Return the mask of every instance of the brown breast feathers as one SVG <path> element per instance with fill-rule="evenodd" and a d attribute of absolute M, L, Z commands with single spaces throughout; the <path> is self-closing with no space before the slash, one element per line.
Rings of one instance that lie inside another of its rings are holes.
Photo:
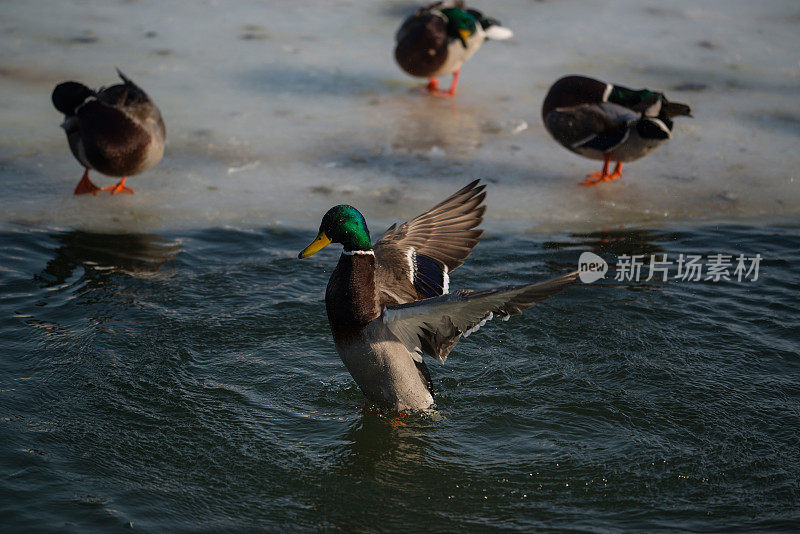
<path fill-rule="evenodd" d="M 335 336 L 355 333 L 359 331 L 381 313 L 376 301 L 375 280 L 375 258 L 373 254 L 347 254 L 343 253 L 329 281 L 326 292 L 326 308 L 331 328 Z"/>

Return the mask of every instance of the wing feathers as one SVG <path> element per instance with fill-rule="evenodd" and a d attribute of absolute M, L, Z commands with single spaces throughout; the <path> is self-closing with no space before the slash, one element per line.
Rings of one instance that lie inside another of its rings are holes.
<path fill-rule="evenodd" d="M 576 271 L 547 281 L 528 285 L 500 287 L 481 291 L 461 290 L 449 294 L 401 305 L 387 306 L 381 318 L 393 334 L 411 351 L 420 350 L 444 361 L 461 336 L 467 336 L 495 317 L 505 318 L 517 314 L 556 293 L 575 282 L 578 273 Z"/>
<path fill-rule="evenodd" d="M 475 180 L 429 210 L 408 222 L 392 225 L 374 246 L 376 258 L 376 282 L 382 305 L 409 302 L 432 296 L 430 290 L 435 290 L 435 295 L 443 295 L 446 284 L 431 286 L 430 279 L 443 280 L 445 271 L 449 272 L 460 266 L 478 242 L 482 230 L 475 228 L 483 221 L 485 193 L 483 185 L 479 185 L 479 180 Z M 412 272 L 408 272 L 408 266 L 396 260 L 399 256 L 406 256 L 410 253 L 428 258 L 424 280 L 417 284 L 420 274 L 414 266 Z M 431 271 L 432 267 L 439 271 L 434 277 Z M 397 301 L 397 295 L 403 295 L 402 300 Z"/>
<path fill-rule="evenodd" d="M 582 104 L 575 106 L 555 109 L 545 116 L 545 123 L 548 130 L 562 145 L 570 149 L 581 148 L 591 148 L 602 151 L 611 150 L 626 139 L 629 127 L 638 120 L 640 115 L 622 106 L 605 102 L 598 104 Z"/>

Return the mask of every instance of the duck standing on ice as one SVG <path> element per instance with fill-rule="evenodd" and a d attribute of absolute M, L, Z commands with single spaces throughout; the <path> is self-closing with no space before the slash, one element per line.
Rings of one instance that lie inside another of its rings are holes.
<path fill-rule="evenodd" d="M 117 71 L 123 83 L 94 91 L 80 82 L 70 81 L 58 84 L 52 94 L 52 101 L 55 107 L 66 116 L 61 126 L 65 130 L 70 148 L 74 156 L 86 169 L 73 194 L 97 193 L 101 191 L 109 191 L 113 194 L 134 192 L 124 184 L 128 176 L 139 174 L 155 166 L 163 157 L 166 132 L 161 113 L 146 93 L 121 72 Z M 100 188 L 89 180 L 89 168 L 106 175 L 122 178 L 117 184 Z"/>
<path fill-rule="evenodd" d="M 622 163 L 638 159 L 646 155 L 672 137 L 673 116 L 692 116 L 688 105 L 667 100 L 663 93 L 646 89 L 634 90 L 583 76 L 571 75 L 560 79 L 552 85 L 542 105 L 542 116 L 546 129 L 561 145 L 573 152 L 588 158 L 604 161 L 602 171 L 590 175 L 580 184 L 590 186 L 622 177 Z M 609 164 L 612 160 L 617 162 L 614 171 L 609 174 Z"/>
<path fill-rule="evenodd" d="M 457 0 L 436 2 L 421 8 L 405 20 L 396 34 L 395 58 L 400 67 L 410 75 L 430 79 L 425 89 L 436 96 L 451 97 L 455 95 L 461 67 L 481 46 L 486 39 L 503 40 L 514 36 L 510 29 L 502 27 L 498 21 L 486 17 L 479 11 L 466 8 L 463 1 Z M 453 74 L 450 88 L 446 91 L 440 91 L 437 77 Z"/>

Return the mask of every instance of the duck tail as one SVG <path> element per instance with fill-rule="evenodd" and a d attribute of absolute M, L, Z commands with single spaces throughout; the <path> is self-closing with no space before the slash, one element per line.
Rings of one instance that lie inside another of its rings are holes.
<path fill-rule="evenodd" d="M 498 20 L 486 17 L 479 11 L 471 9 L 466 11 L 475 18 L 480 24 L 486 35 L 486 38 L 492 40 L 505 40 L 513 37 L 513 33 L 510 29 L 503 27 Z"/>
<path fill-rule="evenodd" d="M 663 118 L 642 116 L 642 118 L 637 122 L 636 127 L 637 132 L 642 139 L 664 140 L 671 139 L 672 135 L 671 130 L 673 125 L 671 120 L 667 118 Z"/>
<path fill-rule="evenodd" d="M 134 87 L 138 89 L 138 86 L 127 76 L 117 67 L 116 70 L 117 73 L 126 86 L 130 87 Z"/>
<path fill-rule="evenodd" d="M 677 116 L 685 116 L 692 117 L 691 110 L 690 106 L 682 103 L 674 102 L 669 102 L 665 99 L 662 105 L 661 109 L 661 113 L 669 118 Z"/>

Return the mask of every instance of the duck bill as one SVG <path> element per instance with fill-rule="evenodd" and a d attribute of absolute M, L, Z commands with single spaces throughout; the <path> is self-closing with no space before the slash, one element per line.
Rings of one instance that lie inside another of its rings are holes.
<path fill-rule="evenodd" d="M 299 253 L 298 257 L 302 259 L 306 258 L 318 252 L 331 243 L 330 239 L 326 235 L 324 231 L 320 231 L 315 240 Z"/>
<path fill-rule="evenodd" d="M 468 40 L 471 35 L 471 31 L 464 29 L 459 29 L 458 31 L 460 40 L 465 49 L 468 48 Z"/>

